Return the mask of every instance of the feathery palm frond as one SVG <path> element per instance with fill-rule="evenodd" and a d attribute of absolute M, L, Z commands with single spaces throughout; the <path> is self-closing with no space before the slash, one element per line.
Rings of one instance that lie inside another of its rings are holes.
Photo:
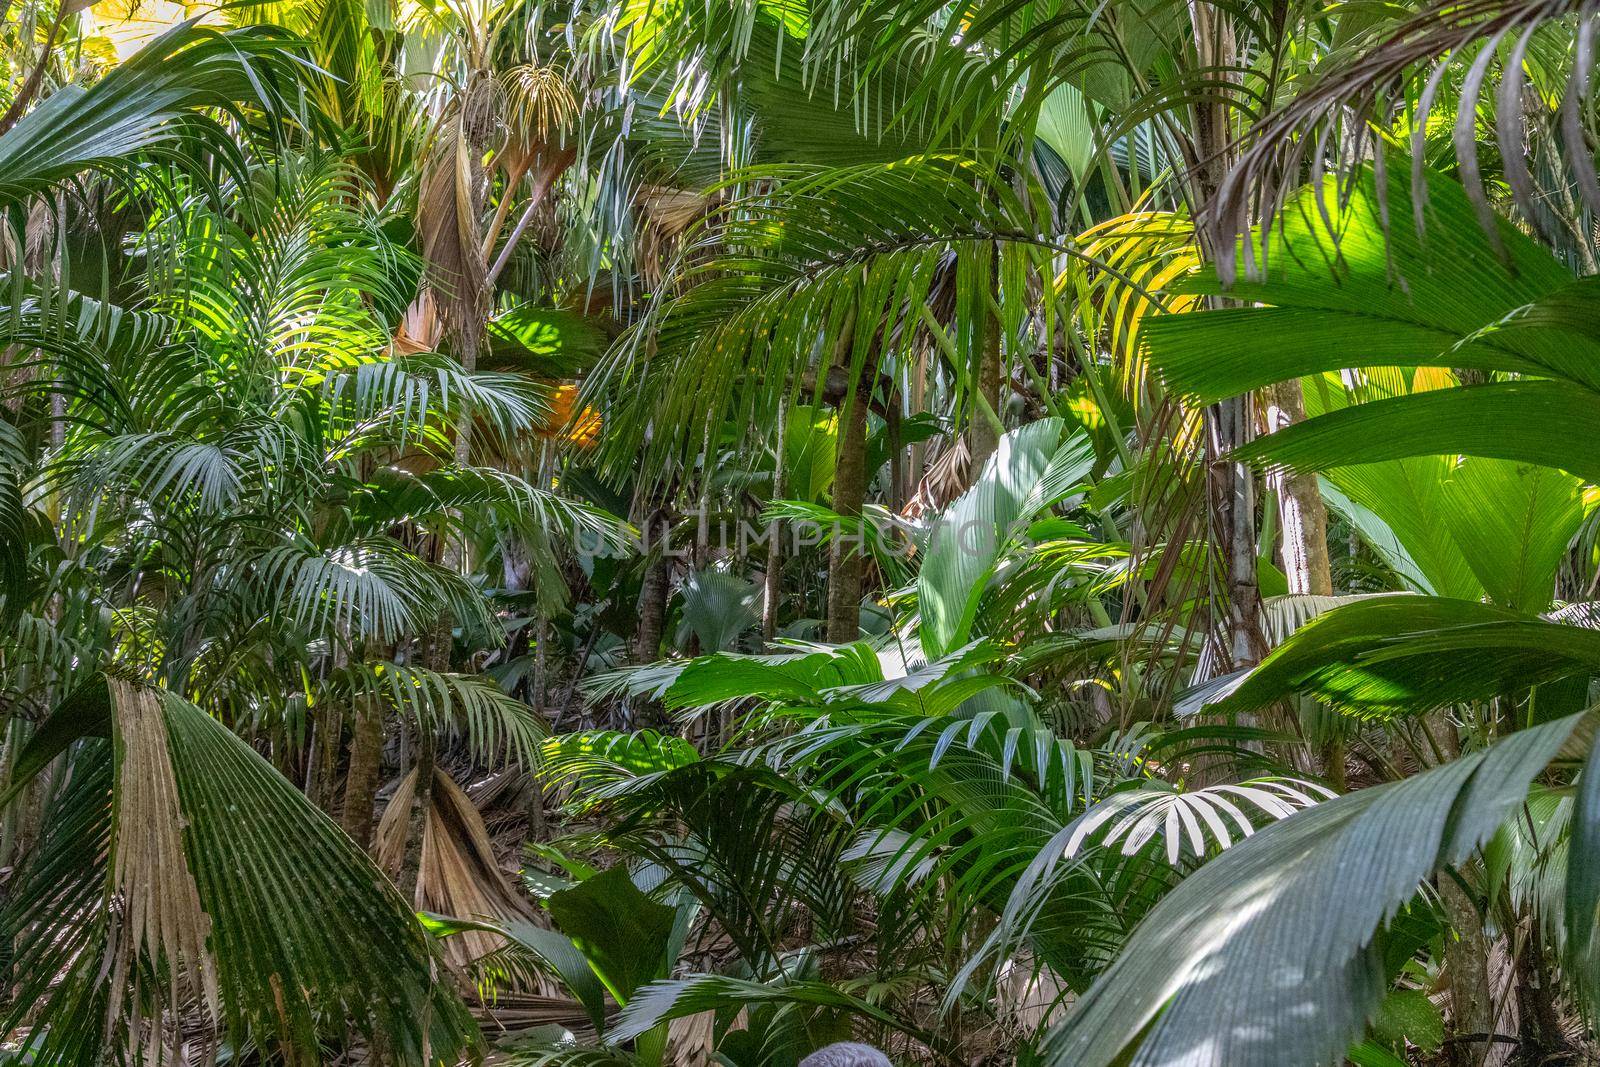
<path fill-rule="evenodd" d="M 245 121 L 244 108 L 250 105 L 288 116 L 304 111 L 300 90 L 308 69 L 295 54 L 292 39 L 270 27 L 221 32 L 189 20 L 174 26 L 89 88 L 71 86 L 53 93 L 0 138 L 0 202 L 15 202 L 88 169 L 99 168 L 131 179 L 138 172 L 130 157 L 142 153 L 186 167 L 199 158 L 197 140 L 241 178 L 247 170 L 239 142 L 204 111 L 216 107 Z"/>
<path fill-rule="evenodd" d="M 442 606 L 463 626 L 480 633 L 491 632 L 494 622 L 476 591 L 457 574 L 424 560 L 389 539 L 371 538 L 327 549 L 292 540 L 263 551 L 256 563 L 263 593 L 274 608 L 283 611 L 298 624 L 318 630 L 336 629 L 389 641 L 406 634 L 424 632 L 434 625 Z"/>
<path fill-rule="evenodd" d="M 1537 202 L 1543 195 L 1529 166 L 1530 130 L 1558 131 L 1564 172 L 1555 177 L 1564 192 L 1570 180 L 1591 212 L 1600 211 L 1600 184 L 1593 155 L 1592 94 L 1595 11 L 1591 4 L 1534 0 L 1475 0 L 1469 3 L 1429 3 L 1397 25 L 1384 26 L 1380 40 L 1358 35 L 1349 51 L 1337 54 L 1290 102 L 1254 126 L 1221 187 L 1207 222 L 1218 230 L 1219 247 L 1227 248 L 1258 219 L 1271 219 L 1289 204 L 1307 172 L 1319 179 L 1331 169 L 1343 173 L 1339 195 L 1358 182 L 1360 162 L 1374 155 L 1380 167 L 1406 160 L 1386 160 L 1388 128 L 1397 124 L 1399 138 L 1409 135 L 1411 196 L 1420 205 L 1432 183 L 1421 163 L 1436 114 L 1454 106 L 1450 135 L 1473 218 L 1496 253 L 1507 254 L 1499 220 L 1489 198 L 1479 130 L 1492 122 L 1504 178 L 1515 201 L 1536 226 L 1545 226 L 1548 215 Z M 1242 257 L 1248 274 L 1263 273 L 1272 258 L 1264 232 L 1258 249 L 1246 235 Z M 1413 217 L 1416 229 L 1443 230 L 1444 224 L 1419 212 Z M 1225 255 L 1218 266 L 1229 279 L 1237 266 Z M 1561 103 L 1528 105 L 1529 92 Z"/>
<path fill-rule="evenodd" d="M 870 366 L 927 338 L 918 310 L 953 263 L 958 305 L 980 320 L 994 297 L 994 269 L 1003 280 L 998 298 L 1018 312 L 1027 293 L 1024 279 L 1056 250 L 1074 251 L 1035 232 L 1026 198 L 1017 194 L 992 165 L 962 157 L 937 156 L 833 169 L 792 165 L 753 168 L 736 175 L 737 189 L 748 190 L 690 228 L 675 272 L 684 294 L 657 307 L 622 338 L 585 384 L 585 402 L 610 398 L 609 434 L 601 458 L 609 464 L 631 463 L 650 426 L 648 473 L 659 472 L 666 456 L 699 448 L 703 427 L 728 417 L 738 425 L 768 425 L 780 394 L 798 395 L 807 370 L 814 371 L 819 392 L 831 353 L 839 352 L 850 395 Z M 958 318 L 952 343 L 969 360 L 982 335 L 971 322 Z"/>
<path fill-rule="evenodd" d="M 469 747 L 476 758 L 489 765 L 504 761 L 530 769 L 539 765 L 541 747 L 548 733 L 547 724 L 526 704 L 502 691 L 492 679 L 483 676 L 440 672 L 417 666 L 384 662 L 354 665 L 337 672 L 329 683 L 328 694 L 346 704 L 373 700 L 415 721 L 420 729 L 432 732 L 464 732 Z"/>

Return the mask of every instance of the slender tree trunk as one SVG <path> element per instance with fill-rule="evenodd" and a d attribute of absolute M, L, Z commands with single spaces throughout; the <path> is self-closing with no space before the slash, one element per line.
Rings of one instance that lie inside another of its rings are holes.
<path fill-rule="evenodd" d="M 695 532 L 690 558 L 691 571 L 700 572 L 707 568 L 712 561 L 710 515 L 713 504 L 713 472 L 718 460 L 715 441 L 709 425 L 703 435 L 701 458 L 701 474 L 695 514 Z M 691 656 L 700 654 L 698 635 L 692 635 L 690 641 Z"/>
<path fill-rule="evenodd" d="M 1247 465 L 1226 457 L 1236 448 L 1250 440 L 1251 411 L 1250 397 L 1242 396 L 1220 402 L 1206 410 L 1208 477 L 1214 525 L 1213 529 L 1225 566 L 1227 603 L 1223 629 L 1224 668 L 1235 669 L 1256 664 L 1267 650 L 1261 626 L 1261 603 L 1258 576 L 1255 475 Z"/>
<path fill-rule="evenodd" d="M 533 657 L 532 677 L 528 687 L 528 699 L 538 717 L 543 718 L 546 707 L 546 657 L 549 638 L 549 624 L 540 607 L 526 649 Z M 508 591 L 519 592 L 528 591 L 534 570 L 533 562 L 525 544 L 515 534 L 502 537 L 503 580 Z M 528 824 L 525 840 L 542 841 L 545 837 L 544 791 L 537 772 L 530 768 L 525 812 Z M 539 472 L 542 485 L 547 483 L 545 464 L 542 457 Z"/>
<path fill-rule="evenodd" d="M 509 262 L 518 244 L 536 216 L 547 194 L 558 178 L 572 164 L 576 154 L 573 149 L 560 149 L 552 151 L 550 160 L 541 158 L 528 204 L 509 235 L 504 247 L 487 272 L 487 282 L 492 286 Z M 486 259 L 503 220 L 498 220 L 484 247 L 484 254 Z"/>
<path fill-rule="evenodd" d="M 911 366 L 908 385 L 907 416 L 912 417 L 924 411 L 927 380 L 927 354 L 919 345 Z M 904 499 L 909 501 L 918 489 L 925 468 L 927 443 L 920 440 L 910 445 Z"/>
<path fill-rule="evenodd" d="M 344 741 L 345 714 L 347 709 L 326 701 L 317 707 L 313 715 L 312 745 L 305 782 L 305 791 L 308 799 L 331 817 L 337 817 L 337 777 Z M 340 634 L 332 649 L 331 668 L 337 671 L 347 666 L 350 635 L 345 627 L 341 627 Z"/>
<path fill-rule="evenodd" d="M 639 621 L 635 641 L 635 656 L 639 662 L 654 662 L 659 656 L 664 631 L 669 572 L 668 543 L 670 524 L 664 510 L 657 508 L 651 511 L 645 522 L 646 549 L 649 562 L 643 579 L 639 602 Z"/>
<path fill-rule="evenodd" d="M 1563 1025 L 1556 997 L 1558 984 L 1533 920 L 1528 920 L 1522 951 L 1517 956 L 1517 988 L 1519 1012 L 1520 1053 L 1526 1062 L 1541 1064 L 1567 1063 L 1575 1051 Z"/>
<path fill-rule="evenodd" d="M 536 713 L 542 720 L 548 715 L 548 647 L 550 640 L 550 623 L 541 613 L 536 623 L 531 701 Z M 526 813 L 528 821 L 527 840 L 542 841 L 546 839 L 545 790 L 537 768 L 529 770 L 529 791 Z"/>
<path fill-rule="evenodd" d="M 897 388 L 892 396 L 886 398 L 886 432 L 890 464 L 888 503 L 890 512 L 898 514 L 903 507 L 908 495 L 905 483 L 905 450 L 903 442 L 903 425 L 900 401 Z"/>
<path fill-rule="evenodd" d="M 382 710 L 374 700 L 362 699 L 357 702 L 341 819 L 343 827 L 352 840 L 364 850 L 371 847 L 375 805 L 381 768 L 384 728 Z"/>
<path fill-rule="evenodd" d="M 406 830 L 407 835 L 404 856 L 398 882 L 403 897 L 415 907 L 421 907 L 420 887 L 422 862 L 428 820 L 431 810 L 436 761 L 436 739 L 433 730 L 423 727 L 418 730 L 417 757 L 414 766 L 416 776 Z"/>
<path fill-rule="evenodd" d="M 550 621 L 541 614 L 535 624 L 533 655 L 533 664 L 530 699 L 535 710 L 543 716 L 548 710 L 549 670 L 548 662 L 551 639 Z"/>
<path fill-rule="evenodd" d="M 1213 531 L 1225 571 L 1227 603 L 1220 641 L 1221 665 L 1228 670 L 1253 665 L 1265 654 L 1257 564 L 1257 527 L 1254 471 L 1226 457 L 1254 437 L 1251 396 L 1240 396 L 1216 403 L 1203 411 Z M 1232 161 L 1231 115 L 1229 102 L 1213 93 L 1213 98 L 1194 104 L 1193 157 L 1187 160 L 1188 194 L 1192 216 L 1200 219 L 1215 195 Z M 1238 63 L 1236 39 L 1228 12 L 1205 0 L 1188 0 L 1197 67 L 1202 70 L 1233 71 Z M 1214 262 L 1220 255 L 1233 256 L 1233 247 L 1219 248 L 1208 226 L 1195 233 L 1204 259 Z"/>
<path fill-rule="evenodd" d="M 436 732 L 428 722 L 418 722 L 417 727 L 417 751 L 414 767 L 416 776 L 406 830 L 405 850 L 398 883 L 404 897 L 420 907 L 420 881 L 427 826 L 431 812 L 436 762 Z M 450 664 L 452 636 L 449 615 L 441 615 L 424 642 L 424 662 L 429 669 L 438 672 L 448 671 Z"/>
<path fill-rule="evenodd" d="M 1489 973 L 1490 944 L 1474 902 L 1456 880 L 1447 874 L 1439 878 L 1440 895 L 1449 925 L 1456 935 L 1455 939 L 1445 936 L 1444 960 L 1449 980 L 1449 986 L 1450 1058 L 1451 1067 L 1482 1067 L 1492 1047 L 1489 1038 L 1495 1031 L 1493 1002 Z"/>
<path fill-rule="evenodd" d="M 781 596 L 781 575 L 783 560 L 780 523 L 773 521 L 768 530 L 767 558 L 765 565 L 762 610 L 762 631 L 764 639 L 769 645 L 774 641 L 777 630 L 778 606 Z M 773 488 L 773 500 L 784 499 L 788 491 L 788 474 L 785 456 L 788 412 L 788 398 L 786 393 L 780 399 L 778 413 L 778 427 Z"/>
<path fill-rule="evenodd" d="M 331 702 L 325 702 L 314 715 L 314 740 L 315 750 L 311 768 L 309 799 L 322 810 L 331 816 L 335 814 L 338 770 L 343 746 L 344 724 L 344 709 Z"/>
<path fill-rule="evenodd" d="M 1268 486 L 1276 498 L 1280 520 L 1282 557 L 1290 593 L 1330 596 L 1333 592 L 1327 540 L 1327 512 L 1315 474 L 1275 468 L 1267 474 Z M 1276 432 L 1305 418 L 1302 385 L 1297 378 L 1264 389 L 1267 432 Z M 1346 753 L 1340 721 L 1325 724 L 1327 735 L 1321 744 L 1320 767 L 1330 786 L 1340 793 L 1346 789 Z"/>
<path fill-rule="evenodd" d="M 868 405 L 867 386 L 862 383 L 853 397 L 847 397 L 841 416 L 841 430 L 837 439 L 836 466 L 833 489 L 833 509 L 842 516 L 852 518 L 860 516 L 865 502 L 867 477 L 866 438 Z M 837 536 L 831 542 L 827 604 L 827 640 L 836 643 L 855 641 L 859 636 L 863 560 L 860 546 L 853 537 Z"/>
<path fill-rule="evenodd" d="M 974 385 L 977 395 L 968 429 L 970 460 L 969 484 L 976 482 L 989 458 L 997 449 L 1000 430 L 998 422 L 1001 405 L 1001 390 L 1003 367 L 999 324 L 986 314 L 983 347 Z"/>
<path fill-rule="evenodd" d="M 488 262 L 506 220 L 517 191 L 531 164 L 532 159 L 522 159 L 506 170 L 502 193 L 493 218 L 484 235 L 481 250 L 481 256 L 484 261 Z"/>
<path fill-rule="evenodd" d="M 1333 591 L 1327 541 L 1327 513 L 1315 473 L 1293 473 L 1280 468 L 1268 473 L 1268 485 L 1276 496 L 1282 532 L 1282 553 L 1290 593 L 1330 596 Z M 1305 419 L 1301 382 L 1291 379 L 1264 390 L 1267 408 L 1266 420 L 1269 433 Z"/>

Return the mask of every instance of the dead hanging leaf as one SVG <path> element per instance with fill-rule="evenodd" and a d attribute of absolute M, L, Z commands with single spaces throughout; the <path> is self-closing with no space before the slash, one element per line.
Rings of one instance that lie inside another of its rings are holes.
<path fill-rule="evenodd" d="M 221 1019 L 216 963 L 207 946 L 212 921 L 202 906 L 183 846 L 184 819 L 171 759 L 165 714 L 159 694 L 153 689 L 115 678 L 108 680 L 119 746 L 114 792 L 115 826 L 112 848 L 111 884 L 122 906 L 113 915 L 106 969 L 111 981 L 107 1015 L 108 1033 L 121 1016 L 129 976 L 139 972 L 137 961 L 142 957 L 158 972 L 157 961 L 164 961 L 169 979 L 165 1008 L 172 1010 L 197 997 L 213 1022 Z"/>
<path fill-rule="evenodd" d="M 459 118 L 447 121 L 429 153 L 423 169 L 418 204 L 419 239 L 427 270 L 427 279 L 442 321 L 467 351 L 476 352 L 475 342 L 486 319 L 488 297 L 487 274 L 480 230 L 484 178 L 464 123 Z"/>
<path fill-rule="evenodd" d="M 476 806 L 448 774 L 436 768 L 417 877 L 416 909 L 462 918 L 502 921 L 531 918 L 532 908 L 514 889 L 496 863 L 488 833 Z M 376 857 L 380 867 L 394 875 L 404 861 L 416 775 L 415 769 L 403 779 L 385 809 L 376 834 Z M 504 947 L 504 939 L 485 931 L 467 931 L 442 942 L 448 961 L 464 969 L 482 957 Z"/>
<path fill-rule="evenodd" d="M 406 310 L 392 340 L 395 353 L 402 356 L 435 351 L 442 334 L 442 328 L 433 295 L 429 290 L 422 290 Z"/>
<path fill-rule="evenodd" d="M 659 285 L 664 279 L 664 269 L 679 247 L 679 240 L 694 223 L 707 216 L 719 203 L 719 197 L 657 185 L 644 185 L 635 195 L 635 204 L 641 223 L 639 229 L 639 260 L 644 277 L 651 285 Z"/>
<path fill-rule="evenodd" d="M 964 439 L 958 438 L 928 464 L 917 485 L 915 493 L 902 511 L 903 516 L 914 519 L 941 511 L 965 491 L 969 479 L 970 453 Z"/>

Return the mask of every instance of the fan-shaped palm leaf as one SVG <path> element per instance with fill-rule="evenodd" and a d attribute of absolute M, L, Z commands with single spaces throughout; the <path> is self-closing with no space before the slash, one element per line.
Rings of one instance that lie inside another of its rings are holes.
<path fill-rule="evenodd" d="M 1247 1067 L 1301 1067 L 1337 1063 L 1375 1010 L 1387 984 L 1377 944 L 1383 928 L 1436 870 L 1466 860 L 1525 798 L 1530 780 L 1591 724 L 1576 716 L 1525 730 L 1489 748 L 1401 782 L 1366 789 L 1322 803 L 1274 824 L 1240 843 L 1187 879 L 1150 912 L 1119 957 L 1044 1042 L 1045 1062 L 1083 1067 L 1125 1063 L 1138 1067 L 1175 1061 Z"/>
<path fill-rule="evenodd" d="M 6 902 L 5 927 L 16 935 L 29 993 L 17 1000 L 4 1025 L 9 1033 L 26 1020 L 46 1031 L 36 1063 L 80 1063 L 118 1048 L 169 1041 L 175 1014 L 197 996 L 236 1038 L 279 1048 L 289 1060 L 314 1058 L 328 1018 L 347 1019 L 413 1063 L 472 1047 L 477 1036 L 456 994 L 439 979 L 423 932 L 387 881 L 335 826 L 245 744 L 204 712 L 173 694 L 115 679 L 65 704 L 35 739 L 34 771 L 78 738 L 110 735 L 110 742 L 88 740 L 78 754 L 67 806 L 79 814 L 61 820 Z"/>

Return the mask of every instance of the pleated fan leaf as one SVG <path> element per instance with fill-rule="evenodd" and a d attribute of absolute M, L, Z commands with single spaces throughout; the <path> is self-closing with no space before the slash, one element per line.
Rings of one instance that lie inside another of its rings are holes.
<path fill-rule="evenodd" d="M 23 784 L 65 751 L 71 772 L 45 838 L 20 872 L 0 917 L 14 940 L 21 995 L 4 1021 L 6 1033 L 28 1023 L 39 1035 L 34 1063 L 72 1067 L 106 1057 L 168 1063 L 182 1014 L 197 1006 L 218 1020 L 230 1042 L 275 1050 L 291 1065 L 322 1063 L 322 1043 L 364 1034 L 404 1065 L 454 1063 L 477 1046 L 478 1033 L 414 915 L 365 854 L 254 750 L 198 707 L 170 692 L 114 677 L 62 703 L 18 760 Z"/>
<path fill-rule="evenodd" d="M 183 835 L 200 899 L 212 919 L 212 943 L 229 1020 L 237 1028 L 264 1037 L 280 1035 L 302 1060 L 311 1057 L 324 1018 L 349 1018 L 407 1063 L 448 1062 L 475 1042 L 475 1031 L 447 977 L 439 972 L 423 930 L 397 892 L 341 831 L 241 740 L 193 705 L 169 693 L 161 693 L 180 800 L 187 824 Z"/>
<path fill-rule="evenodd" d="M 1153 1067 L 1180 1063 L 1197 1067 L 1329 1067 L 1339 1064 L 1388 989 L 1379 951 L 1381 931 L 1438 868 L 1464 861 L 1525 800 L 1530 781 L 1593 724 L 1585 716 L 1573 716 L 1524 730 L 1490 747 L 1405 780 L 1349 793 L 1273 823 L 1185 879 L 1146 916 L 1121 954 L 1045 1039 L 1043 1062 L 1061 1067 Z"/>

